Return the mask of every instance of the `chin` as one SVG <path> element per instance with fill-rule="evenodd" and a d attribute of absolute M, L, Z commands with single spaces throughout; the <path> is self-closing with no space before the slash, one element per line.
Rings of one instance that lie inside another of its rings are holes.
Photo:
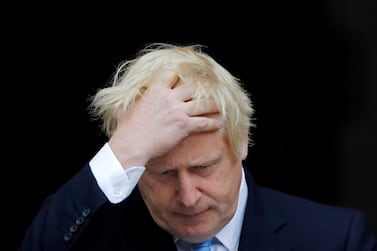
<path fill-rule="evenodd" d="M 194 227 L 190 226 L 191 227 L 185 227 L 184 229 L 180 229 L 176 231 L 175 232 L 175 236 L 176 236 L 180 239 L 184 240 L 188 242 L 201 242 L 215 235 L 216 231 L 213 229 L 211 229 L 207 226 L 198 226 Z"/>

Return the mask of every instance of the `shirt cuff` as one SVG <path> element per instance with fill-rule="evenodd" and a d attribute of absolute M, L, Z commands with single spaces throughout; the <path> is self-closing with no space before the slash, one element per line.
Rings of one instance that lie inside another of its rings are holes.
<path fill-rule="evenodd" d="M 111 203 L 118 203 L 122 201 L 129 196 L 132 191 L 135 187 L 144 171 L 146 167 L 140 166 L 135 166 L 125 170 L 123 168 L 118 160 L 107 143 L 106 143 L 91 160 L 89 163 L 90 168 L 100 188 Z"/>

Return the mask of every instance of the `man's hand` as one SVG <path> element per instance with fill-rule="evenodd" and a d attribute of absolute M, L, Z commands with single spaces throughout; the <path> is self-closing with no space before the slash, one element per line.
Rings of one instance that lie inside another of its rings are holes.
<path fill-rule="evenodd" d="M 160 73 L 150 84 L 141 97 L 123 113 L 119 115 L 117 122 L 117 127 L 109 141 L 109 145 L 121 163 L 124 169 L 134 166 L 143 166 L 151 159 L 162 155 L 168 152 L 183 139 L 192 133 L 203 132 L 219 129 L 222 125 L 222 123 L 217 116 L 205 116 L 218 113 L 219 109 L 213 100 L 191 100 L 196 86 L 192 83 L 182 82 L 175 71 L 165 70 Z"/>

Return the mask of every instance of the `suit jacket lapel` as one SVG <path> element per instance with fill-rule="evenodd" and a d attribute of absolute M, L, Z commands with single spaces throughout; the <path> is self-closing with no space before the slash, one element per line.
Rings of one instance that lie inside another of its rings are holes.
<path fill-rule="evenodd" d="M 271 251 L 275 250 L 278 251 L 292 250 L 290 233 L 286 227 L 287 225 L 286 219 L 282 216 L 278 208 L 270 203 L 268 199 L 268 195 L 259 187 L 255 183 L 250 173 L 245 169 L 246 180 L 248 187 L 248 196 L 247 203 L 239 246 L 239 251 L 249 251 L 253 250 L 264 251 Z"/>

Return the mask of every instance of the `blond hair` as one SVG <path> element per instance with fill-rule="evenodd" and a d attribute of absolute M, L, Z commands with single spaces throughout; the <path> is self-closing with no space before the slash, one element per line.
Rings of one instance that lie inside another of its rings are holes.
<path fill-rule="evenodd" d="M 192 99 L 207 98 L 213 98 L 220 107 L 220 112 L 224 120 L 224 130 L 233 153 L 236 157 L 241 158 L 246 143 L 251 144 L 250 127 L 255 125 L 252 122 L 252 116 L 254 112 L 249 95 L 243 87 L 239 80 L 231 74 L 211 57 L 202 50 L 203 45 L 188 45 L 184 46 L 162 43 L 154 43 L 142 48 L 134 59 L 128 60 L 121 63 L 114 74 L 110 86 L 99 90 L 92 98 L 90 106 L 93 117 L 102 120 L 102 128 L 107 136 L 110 137 L 117 125 L 117 115 L 120 109 L 125 110 L 130 106 L 143 91 L 151 80 L 163 69 L 169 69 L 175 71 L 183 81 L 188 80 L 195 83 L 197 88 Z"/>

